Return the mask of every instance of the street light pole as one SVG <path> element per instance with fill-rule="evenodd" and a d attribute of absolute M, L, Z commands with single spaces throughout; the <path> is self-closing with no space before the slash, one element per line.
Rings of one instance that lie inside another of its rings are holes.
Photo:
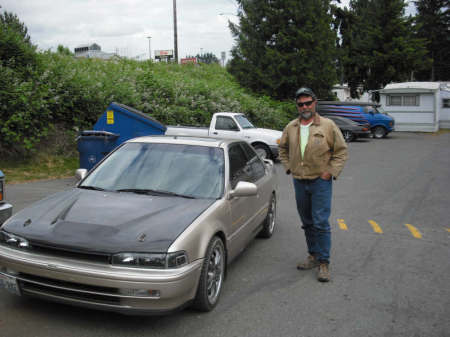
<path fill-rule="evenodd" d="M 149 44 L 149 59 L 151 60 L 152 59 L 151 54 L 151 36 L 146 37 L 148 38 Z"/>
<path fill-rule="evenodd" d="M 177 19 L 176 4 L 176 0 L 173 0 L 173 7 L 174 25 L 174 45 L 175 61 L 178 65 L 178 53 L 177 34 Z"/>

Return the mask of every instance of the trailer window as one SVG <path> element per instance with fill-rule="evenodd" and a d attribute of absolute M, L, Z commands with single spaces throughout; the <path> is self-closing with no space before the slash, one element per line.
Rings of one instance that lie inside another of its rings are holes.
<path fill-rule="evenodd" d="M 419 106 L 420 104 L 420 96 L 418 95 L 388 95 L 387 98 L 387 105 L 392 106 Z"/>

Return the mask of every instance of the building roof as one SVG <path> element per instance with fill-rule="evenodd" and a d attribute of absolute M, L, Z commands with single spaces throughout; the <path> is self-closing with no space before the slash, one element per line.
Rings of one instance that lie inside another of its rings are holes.
<path fill-rule="evenodd" d="M 430 93 L 434 93 L 440 90 L 446 90 L 445 84 L 440 82 L 404 82 L 400 83 L 394 83 L 386 85 L 384 89 L 379 90 L 380 94 L 411 93 L 409 94 Z"/>
<path fill-rule="evenodd" d="M 394 83 L 386 85 L 384 89 L 407 89 L 405 88 L 412 89 L 426 89 L 437 90 L 440 88 L 441 84 L 440 82 L 404 82 L 400 83 Z"/>

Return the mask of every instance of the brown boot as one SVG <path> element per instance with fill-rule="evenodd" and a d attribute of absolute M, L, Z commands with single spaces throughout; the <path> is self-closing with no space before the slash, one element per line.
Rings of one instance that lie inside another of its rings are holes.
<path fill-rule="evenodd" d="M 297 269 L 300 270 L 305 270 L 312 269 L 318 266 L 319 266 L 319 262 L 314 256 L 310 255 L 309 255 L 306 261 L 298 263 L 297 265 Z"/>
<path fill-rule="evenodd" d="M 318 281 L 322 282 L 326 282 L 330 281 L 330 276 L 329 267 L 328 263 L 320 263 L 319 265 L 318 274 L 318 278 L 317 276 Z"/>

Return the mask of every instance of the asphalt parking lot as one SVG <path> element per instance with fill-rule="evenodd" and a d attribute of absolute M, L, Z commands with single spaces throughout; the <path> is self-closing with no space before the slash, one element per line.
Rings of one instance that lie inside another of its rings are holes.
<path fill-rule="evenodd" d="M 315 271 L 299 271 L 295 268 L 297 261 L 305 257 L 305 244 L 294 202 L 291 178 L 284 173 L 281 165 L 277 164 L 279 186 L 277 228 L 271 240 L 256 239 L 229 268 L 220 302 L 213 312 L 204 314 L 188 309 L 168 316 L 156 317 L 131 317 L 17 297 L 4 292 L 0 292 L 0 336 L 7 336 L 205 336 L 327 336 L 381 336 L 448 337 L 450 329 L 450 222 L 449 218 L 450 198 L 450 133 L 432 134 L 396 132 L 384 140 L 364 139 L 349 144 L 350 158 L 340 178 L 334 182 L 333 212 L 331 217 L 333 236 L 331 282 L 324 284 L 316 281 Z M 7 186 L 7 198 L 14 206 L 15 213 L 33 202 L 52 193 L 71 187 L 76 181 L 72 178 L 62 180 L 44 181 Z"/>

